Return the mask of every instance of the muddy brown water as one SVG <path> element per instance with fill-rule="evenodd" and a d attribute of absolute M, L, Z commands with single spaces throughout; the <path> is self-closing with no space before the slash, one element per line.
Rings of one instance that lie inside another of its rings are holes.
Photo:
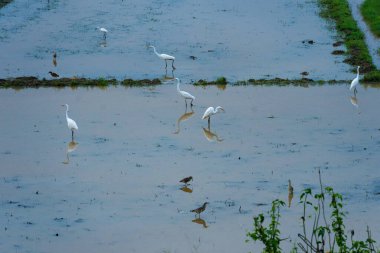
<path fill-rule="evenodd" d="M 304 88 L 288 87 L 226 87 L 225 91 L 212 87 L 203 88 L 183 84 L 182 89 L 193 93 L 196 97 L 193 113 L 188 109 L 186 113 L 184 101 L 176 92 L 175 84 L 168 83 L 157 87 L 137 88 L 111 87 L 107 89 L 51 89 L 0 90 L 0 140 L 1 179 L 0 252 L 250 252 L 258 252 L 261 248 L 260 243 L 246 242 L 246 232 L 252 229 L 253 216 L 270 209 L 270 202 L 277 198 L 288 201 L 287 182 L 291 179 L 294 189 L 294 197 L 290 206 L 282 209 L 281 228 L 284 236 L 293 239 L 282 244 L 286 253 L 297 240 L 297 233 L 301 231 L 302 208 L 298 201 L 301 190 L 307 187 L 318 190 L 318 168 L 322 170 L 323 182 L 343 194 L 347 231 L 354 228 L 356 239 L 364 239 L 366 226 L 370 226 L 375 240 L 380 238 L 378 207 L 379 203 L 380 120 L 378 116 L 380 89 L 360 87 L 355 101 L 347 85 Z M 78 122 L 79 129 L 75 137 L 76 144 L 70 143 L 71 137 L 66 125 L 64 103 L 70 104 L 69 116 Z M 223 105 L 226 112 L 213 116 L 210 131 L 201 117 L 207 106 Z M 210 204 L 198 220 L 190 211 L 206 201 Z M 191 175 L 195 179 L 185 190 L 179 180 Z"/>
<path fill-rule="evenodd" d="M 334 48 L 333 43 L 340 40 L 326 22 L 318 16 L 319 10 L 315 1 L 290 1 L 284 2 L 275 0 L 201 1 L 132 0 L 92 1 L 59 0 L 41 1 L 18 0 L 11 3 L 0 9 L 0 78 L 35 75 L 40 78 L 50 78 L 48 71 L 56 72 L 62 77 L 114 77 L 120 80 L 127 78 L 139 79 L 146 78 L 150 79 L 172 74 L 170 67 L 165 74 L 164 63 L 146 45 L 151 44 L 156 46 L 159 53 L 173 54 L 176 58 L 175 65 L 177 69 L 174 74 L 187 80 L 204 79 L 214 80 L 218 77 L 225 76 L 229 81 L 278 77 L 296 79 L 301 77 L 300 73 L 305 71 L 309 73 L 309 78 L 328 80 L 332 79 L 347 80 L 351 78 L 350 67 L 343 63 L 344 57 L 330 54 L 335 50 L 345 47 Z M 109 32 L 105 41 L 100 32 L 94 29 L 98 26 L 107 28 Z M 57 52 L 56 65 L 53 61 L 53 52 Z M 314 41 L 310 45 L 307 41 Z"/>

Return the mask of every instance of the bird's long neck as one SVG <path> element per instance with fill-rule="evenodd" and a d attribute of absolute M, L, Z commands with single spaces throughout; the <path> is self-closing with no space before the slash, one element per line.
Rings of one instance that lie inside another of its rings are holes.
<path fill-rule="evenodd" d="M 359 76 L 359 68 L 357 68 L 357 79 Z"/>
<path fill-rule="evenodd" d="M 153 45 L 152 47 L 153 49 L 155 54 L 159 56 L 159 53 L 157 52 L 155 47 Z"/>
<path fill-rule="evenodd" d="M 67 105 L 66 108 L 67 106 L 66 111 L 66 119 L 68 119 L 68 111 L 69 109 Z"/>
<path fill-rule="evenodd" d="M 179 89 L 180 83 L 180 82 L 181 81 L 177 80 L 177 91 L 180 92 L 180 87 Z"/>

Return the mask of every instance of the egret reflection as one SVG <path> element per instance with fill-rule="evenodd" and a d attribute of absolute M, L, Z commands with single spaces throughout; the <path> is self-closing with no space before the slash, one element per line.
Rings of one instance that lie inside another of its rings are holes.
<path fill-rule="evenodd" d="M 168 71 L 169 70 L 165 69 L 165 74 L 163 78 L 165 80 L 173 80 L 175 78 L 174 75 L 174 69 L 171 70 L 171 75 L 168 75 Z"/>
<path fill-rule="evenodd" d="M 99 44 L 100 47 L 107 47 L 107 41 L 103 36 L 103 38 Z"/>
<path fill-rule="evenodd" d="M 191 106 L 191 111 L 189 112 L 187 112 L 187 108 L 186 106 L 185 113 L 178 118 L 177 123 L 177 130 L 173 133 L 175 134 L 179 134 L 180 132 L 180 125 L 182 121 L 185 121 L 192 117 L 194 114 L 194 112 Z"/>
<path fill-rule="evenodd" d="M 79 143 L 72 141 L 68 143 L 66 153 L 66 160 L 62 163 L 66 164 L 69 164 L 69 153 L 70 153 L 76 150 L 76 149 L 78 145 L 78 144 Z"/>
<path fill-rule="evenodd" d="M 209 142 L 215 142 L 213 141 L 221 142 L 224 140 L 220 138 L 216 133 L 212 132 L 210 128 L 207 128 L 203 127 L 203 131 L 204 135 Z"/>
<path fill-rule="evenodd" d="M 193 222 L 201 225 L 205 228 L 209 227 L 208 226 L 206 222 L 206 221 L 201 218 L 197 218 L 193 220 L 191 221 Z"/>
<path fill-rule="evenodd" d="M 358 102 L 358 98 L 357 100 L 356 93 L 355 95 L 350 97 L 350 101 L 353 106 L 357 108 L 359 107 Z"/>

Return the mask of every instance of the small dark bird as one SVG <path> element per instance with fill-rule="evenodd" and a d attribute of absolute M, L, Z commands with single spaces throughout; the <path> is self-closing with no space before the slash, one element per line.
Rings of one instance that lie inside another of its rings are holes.
<path fill-rule="evenodd" d="M 209 203 L 210 202 L 205 202 L 202 206 L 193 210 L 190 211 L 193 212 L 194 212 L 200 216 L 200 212 L 201 214 L 204 210 L 205 211 L 207 203 L 208 205 Z"/>
<path fill-rule="evenodd" d="M 192 179 L 193 181 L 193 177 L 191 176 L 187 177 L 186 177 L 179 181 L 180 182 L 185 183 L 187 185 Z"/>
<path fill-rule="evenodd" d="M 51 71 L 49 71 L 50 75 L 55 78 L 58 78 L 60 76 L 56 73 Z"/>

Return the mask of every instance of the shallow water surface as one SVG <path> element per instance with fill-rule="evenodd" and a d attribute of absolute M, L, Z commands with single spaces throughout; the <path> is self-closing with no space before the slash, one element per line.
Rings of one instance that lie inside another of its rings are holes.
<path fill-rule="evenodd" d="M 183 99 L 176 94 L 175 85 L 167 84 L 156 87 L 138 88 L 111 87 L 105 90 L 95 89 L 52 89 L 0 90 L 0 140 L 1 177 L 0 252 L 235 252 L 257 252 L 262 246 L 258 243 L 245 243 L 246 232 L 252 229 L 253 215 L 269 210 L 271 201 L 277 198 L 288 201 L 288 180 L 292 180 L 294 195 L 291 206 L 282 209 L 281 229 L 285 238 L 290 237 L 294 242 L 284 242 L 283 247 L 287 252 L 297 239 L 297 233 L 301 231 L 301 206 L 298 201 L 301 190 L 307 187 L 318 190 L 318 168 L 322 170 L 323 182 L 343 194 L 347 215 L 346 230 L 355 229 L 356 239 L 364 239 L 366 226 L 370 226 L 375 240 L 380 238 L 378 207 L 379 201 L 380 121 L 378 114 L 380 90 L 361 87 L 355 99 L 345 85 L 303 88 L 287 87 L 228 87 L 224 89 L 195 87 L 186 85 L 182 87 L 196 96 L 195 107 L 186 109 Z M 69 116 L 77 121 L 79 128 L 73 144 L 67 128 L 63 103 L 70 104 Z M 201 117 L 207 106 L 223 105 L 226 112 L 213 116 L 210 129 Z M 211 203 L 198 219 L 190 211 L 206 201 Z M 195 179 L 186 189 L 178 180 L 191 175 Z"/>
<path fill-rule="evenodd" d="M 166 74 L 171 75 L 171 67 L 165 74 L 164 63 L 146 45 L 154 44 L 158 52 L 175 55 L 176 76 L 186 79 L 215 79 L 220 76 L 224 76 L 231 81 L 272 77 L 293 78 L 301 78 L 300 72 L 310 72 L 309 78 L 318 79 L 348 79 L 352 77 L 349 66 L 343 63 L 343 56 L 335 56 L 330 53 L 336 49 L 332 45 L 336 40 L 334 31 L 330 31 L 325 21 L 318 16 L 319 10 L 315 1 L 300 0 L 294 1 L 261 0 L 249 1 L 245 0 L 231 1 L 222 0 L 202 1 L 145 0 L 79 1 L 72 0 L 62 1 L 55 0 L 41 1 L 15 0 L 0 10 L 0 78 L 28 75 L 33 75 L 43 78 L 50 78 L 48 71 L 55 71 L 63 77 L 82 76 L 87 77 L 113 77 L 120 79 L 131 77 L 135 79 L 160 77 Z M 105 41 L 100 32 L 96 30 L 96 26 L 108 28 L 109 32 Z M 53 52 L 57 53 L 56 65 L 53 62 Z M 307 41 L 314 41 L 310 45 Z"/>

